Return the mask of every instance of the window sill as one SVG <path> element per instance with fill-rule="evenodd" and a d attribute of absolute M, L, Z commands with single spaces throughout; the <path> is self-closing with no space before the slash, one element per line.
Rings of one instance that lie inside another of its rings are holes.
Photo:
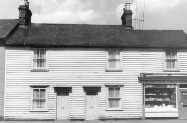
<path fill-rule="evenodd" d="M 104 71 L 106 72 L 123 72 L 123 70 L 111 70 L 107 69 L 107 70 Z"/>
<path fill-rule="evenodd" d="M 30 110 L 30 112 L 48 112 L 48 110 Z"/>
<path fill-rule="evenodd" d="M 163 72 L 180 72 L 180 70 L 172 70 L 167 69 L 163 70 Z"/>
<path fill-rule="evenodd" d="M 31 72 L 49 72 L 49 70 L 45 69 L 35 69 L 31 70 Z"/>
<path fill-rule="evenodd" d="M 107 109 L 104 111 L 123 111 L 123 109 Z"/>

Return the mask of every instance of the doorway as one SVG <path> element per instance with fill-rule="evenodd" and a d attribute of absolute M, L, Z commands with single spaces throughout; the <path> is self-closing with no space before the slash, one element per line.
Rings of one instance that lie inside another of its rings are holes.
<path fill-rule="evenodd" d="M 70 115 L 69 116 L 70 112 L 70 103 L 69 99 L 70 101 L 69 95 L 71 91 L 71 87 L 55 87 L 54 90 L 55 88 L 56 96 L 56 119 L 59 120 L 68 120 Z"/>
<path fill-rule="evenodd" d="M 57 120 L 64 120 L 69 119 L 69 93 L 67 92 L 60 92 L 58 93 L 57 94 Z"/>
<path fill-rule="evenodd" d="M 98 92 L 94 91 L 87 91 L 86 94 L 86 105 L 85 103 L 86 107 L 85 105 L 86 109 L 86 114 L 85 112 L 86 116 L 86 120 L 93 120 L 98 119 Z"/>
<path fill-rule="evenodd" d="M 180 92 L 180 103 L 179 101 L 180 105 L 179 103 L 180 107 L 180 119 L 187 119 L 187 89 L 181 89 Z"/>

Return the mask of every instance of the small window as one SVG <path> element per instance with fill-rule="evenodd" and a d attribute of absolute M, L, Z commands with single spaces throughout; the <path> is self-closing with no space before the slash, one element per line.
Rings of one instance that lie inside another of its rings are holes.
<path fill-rule="evenodd" d="M 31 111 L 40 111 L 47 110 L 47 89 L 45 88 L 32 88 L 31 95 Z"/>
<path fill-rule="evenodd" d="M 121 71 L 122 69 L 122 63 L 120 62 L 122 62 L 121 58 L 121 54 L 119 50 L 114 49 L 110 49 L 109 51 L 108 49 L 107 63 L 107 71 Z"/>
<path fill-rule="evenodd" d="M 108 108 L 111 109 L 120 109 L 121 107 L 121 96 L 120 87 L 108 87 Z"/>
<path fill-rule="evenodd" d="M 165 70 L 178 70 L 178 63 L 177 54 L 177 50 L 169 49 L 171 50 L 166 50 L 165 63 Z"/>
<path fill-rule="evenodd" d="M 33 70 L 46 70 L 47 68 L 47 60 L 46 49 L 34 49 L 33 54 Z"/>

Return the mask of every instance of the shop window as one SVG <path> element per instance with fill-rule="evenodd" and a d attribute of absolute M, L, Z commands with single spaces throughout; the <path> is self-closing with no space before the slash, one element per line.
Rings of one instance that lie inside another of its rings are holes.
<path fill-rule="evenodd" d="M 31 89 L 31 111 L 42 111 L 47 110 L 47 88 L 43 87 L 34 87 L 32 88 Z"/>
<path fill-rule="evenodd" d="M 46 49 L 34 49 L 33 52 L 33 63 L 32 61 L 33 69 L 34 71 L 38 71 L 47 70 L 47 53 Z"/>
<path fill-rule="evenodd" d="M 156 85 L 145 85 L 145 107 L 147 110 L 148 112 L 148 110 L 155 111 L 169 111 L 174 109 L 175 111 L 176 107 L 176 89 L 175 85 L 158 84 L 154 84 Z"/>
<path fill-rule="evenodd" d="M 121 92 L 119 91 L 121 91 L 120 87 L 108 87 L 108 108 L 111 109 L 117 109 L 121 108 Z"/>
<path fill-rule="evenodd" d="M 180 83 L 179 88 L 187 88 L 187 84 L 181 84 Z"/>
<path fill-rule="evenodd" d="M 107 53 L 107 70 L 105 71 L 122 71 L 122 60 L 120 51 L 116 49 L 109 49 Z"/>
<path fill-rule="evenodd" d="M 178 63 L 177 54 L 177 50 L 169 49 L 170 50 L 166 50 L 165 63 L 165 70 L 178 70 Z"/>

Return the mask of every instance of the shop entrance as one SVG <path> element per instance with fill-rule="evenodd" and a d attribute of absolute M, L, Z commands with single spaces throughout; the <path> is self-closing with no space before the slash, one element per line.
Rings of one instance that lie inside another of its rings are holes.
<path fill-rule="evenodd" d="M 180 119 L 187 119 L 187 89 L 181 89 L 180 92 L 180 98 L 181 96 L 180 101 Z"/>

